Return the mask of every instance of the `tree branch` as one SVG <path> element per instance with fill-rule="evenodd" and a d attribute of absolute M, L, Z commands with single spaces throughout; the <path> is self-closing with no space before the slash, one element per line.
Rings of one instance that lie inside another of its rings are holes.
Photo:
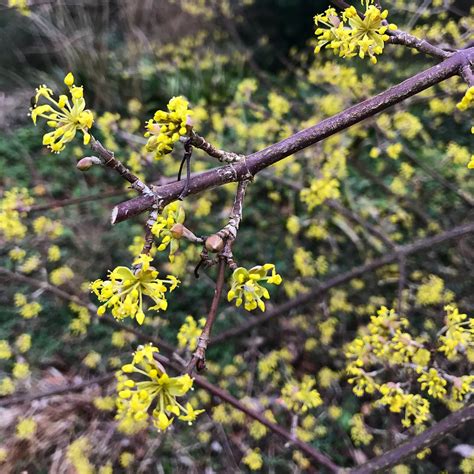
<path fill-rule="evenodd" d="M 240 180 L 249 174 L 253 175 L 281 160 L 326 138 L 368 118 L 422 91 L 459 73 L 461 68 L 474 60 L 474 47 L 458 51 L 441 63 L 415 75 L 399 84 L 373 97 L 351 107 L 342 112 L 324 120 L 317 125 L 301 131 L 286 139 L 248 156 L 239 162 L 201 173 L 190 180 L 189 187 L 189 194 L 196 194 L 205 190 Z M 117 205 L 113 210 L 111 220 L 113 224 L 120 222 L 137 215 L 151 208 L 154 202 L 154 196 L 140 196 Z M 156 199 L 164 205 L 177 199 L 182 190 L 182 183 L 175 182 L 156 189 Z"/>

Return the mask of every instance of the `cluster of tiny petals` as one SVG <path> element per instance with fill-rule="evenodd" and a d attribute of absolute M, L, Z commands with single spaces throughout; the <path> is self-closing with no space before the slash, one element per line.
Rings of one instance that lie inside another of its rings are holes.
<path fill-rule="evenodd" d="M 117 388 L 118 396 L 116 401 L 117 409 L 116 417 L 122 425 L 134 425 L 148 422 L 151 413 L 153 424 L 159 431 L 165 431 L 173 422 L 175 417 L 182 421 L 187 421 L 190 425 L 203 410 L 195 410 L 189 402 L 184 406 L 177 401 L 177 397 L 183 397 L 193 387 L 193 379 L 187 374 L 176 377 L 170 377 L 162 366 L 154 357 L 159 349 L 150 344 L 143 346 L 139 346 L 134 354 L 132 362 L 123 366 L 117 375 Z M 145 380 L 138 381 L 129 377 L 133 376 L 141 378 L 145 376 Z"/>
<path fill-rule="evenodd" d="M 353 386 L 353 392 L 360 397 L 366 394 L 374 394 L 381 397 L 375 402 L 375 406 L 385 405 L 394 413 L 405 413 L 401 423 L 407 427 L 413 424 L 421 424 L 429 418 L 429 403 L 422 394 L 415 394 L 404 391 L 401 386 L 390 381 L 383 383 L 378 380 L 389 366 L 402 368 L 418 382 L 420 390 L 435 399 L 454 401 L 464 401 L 474 390 L 472 384 L 474 377 L 464 376 L 457 377 L 447 373 L 430 362 L 436 353 L 426 348 L 424 338 L 415 338 L 408 331 L 409 324 L 407 319 L 398 316 L 393 309 L 382 307 L 355 339 L 346 346 L 346 356 L 349 360 L 346 370 L 349 376 L 348 380 Z M 452 360 L 461 352 L 473 345 L 474 328 L 467 326 L 467 315 L 461 314 L 454 305 L 449 305 L 445 307 L 447 315 L 444 328 L 439 338 L 437 352 L 443 352 L 448 360 Z"/>
<path fill-rule="evenodd" d="M 353 6 L 346 8 L 340 18 L 334 8 L 329 8 L 325 12 L 314 17 L 315 24 L 319 27 L 315 31 L 318 41 L 315 51 L 317 53 L 324 47 L 331 49 L 341 57 L 348 58 L 358 55 L 362 58 L 368 56 L 374 65 L 377 61 L 376 55 L 380 55 L 383 51 L 385 43 L 389 38 L 386 30 L 395 30 L 397 25 L 385 23 L 388 15 L 388 10 L 381 11 L 374 5 L 372 0 L 365 0 L 365 11 L 361 17 Z"/>
<path fill-rule="evenodd" d="M 70 99 L 65 95 L 60 95 L 58 100 L 53 99 L 53 91 L 45 85 L 39 86 L 33 99 L 34 105 L 31 109 L 31 117 L 35 125 L 38 117 L 45 119 L 48 126 L 54 130 L 43 135 L 43 144 L 48 146 L 52 152 L 58 153 L 65 149 L 66 144 L 73 140 L 79 129 L 83 134 L 83 140 L 84 144 L 88 144 L 91 138 L 89 131 L 93 123 L 93 113 L 89 110 L 85 109 L 85 101 L 83 97 L 83 87 L 74 86 L 74 78 L 72 73 L 68 73 L 63 82 L 69 87 Z M 40 98 L 46 99 L 49 103 L 38 104 Z"/>
<path fill-rule="evenodd" d="M 154 236 L 162 240 L 158 246 L 158 251 L 164 251 L 169 245 L 170 249 L 169 259 L 172 263 L 174 260 L 174 255 L 179 248 L 179 236 L 173 231 L 173 227 L 177 224 L 184 224 L 185 216 L 184 208 L 177 202 L 173 202 L 164 207 L 163 211 L 157 218 L 151 229 Z"/>
<path fill-rule="evenodd" d="M 188 134 L 188 117 L 193 113 L 188 107 L 189 103 L 184 97 L 179 96 L 171 98 L 167 106 L 168 111 L 158 110 L 154 115 L 153 119 L 149 120 L 146 125 L 147 132 L 144 134 L 148 139 L 146 146 L 146 150 L 155 154 L 155 158 L 159 159 L 173 150 L 174 143 L 178 142 L 180 137 Z"/>
<path fill-rule="evenodd" d="M 259 283 L 264 282 L 271 284 L 279 285 L 282 280 L 281 276 L 276 273 L 275 265 L 271 264 L 265 264 L 262 266 L 256 266 L 248 270 L 242 267 L 235 269 L 231 279 L 231 288 L 227 294 L 227 298 L 229 302 L 235 299 L 235 303 L 237 307 L 241 306 L 244 302 L 244 308 L 249 311 L 256 309 L 258 307 L 261 311 L 265 311 L 265 304 L 263 299 L 270 299 L 269 291 Z"/>
<path fill-rule="evenodd" d="M 163 280 L 158 278 L 159 272 L 151 265 L 152 257 L 142 254 L 133 261 L 133 270 L 127 267 L 119 266 L 110 272 L 109 279 L 104 281 L 99 279 L 90 284 L 91 290 L 103 304 L 98 308 L 97 315 L 103 315 L 108 308 L 114 317 L 119 320 L 129 317 L 136 320 L 139 324 L 143 324 L 145 317 L 143 306 L 143 295 L 148 296 L 155 304 L 147 309 L 158 311 L 167 309 L 166 291 L 174 291 L 180 280 L 170 274 Z"/>
<path fill-rule="evenodd" d="M 286 383 L 282 390 L 281 395 L 286 406 L 291 410 L 297 413 L 305 413 L 308 409 L 315 408 L 322 404 L 322 400 L 320 394 L 314 387 L 316 383 L 315 378 L 305 375 L 302 381 L 298 382 L 294 380 Z"/>

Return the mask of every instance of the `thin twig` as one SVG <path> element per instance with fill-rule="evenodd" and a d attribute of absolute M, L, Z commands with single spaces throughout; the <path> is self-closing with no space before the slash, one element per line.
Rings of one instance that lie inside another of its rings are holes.
<path fill-rule="evenodd" d="M 236 327 L 223 332 L 212 339 L 209 345 L 219 344 L 225 342 L 230 338 L 239 336 L 260 325 L 268 321 L 287 314 L 295 308 L 306 304 L 319 298 L 333 288 L 346 283 L 355 278 L 360 277 L 377 269 L 398 260 L 402 256 L 406 257 L 414 253 L 428 249 L 453 239 L 457 239 L 474 232 L 474 221 L 470 223 L 458 226 L 445 232 L 398 247 L 396 251 L 362 265 L 356 267 L 346 272 L 336 275 L 312 290 L 308 292 L 296 297 L 256 318 Z"/>
<path fill-rule="evenodd" d="M 449 415 L 431 427 L 392 450 L 385 453 L 356 468 L 349 471 L 350 474 L 366 474 L 378 472 L 389 472 L 389 468 L 402 463 L 403 461 L 426 448 L 434 446 L 438 441 L 460 428 L 469 421 L 474 420 L 474 404 L 471 404 Z"/>
<path fill-rule="evenodd" d="M 196 370 L 201 371 L 205 369 L 205 354 L 210 338 L 211 331 L 216 318 L 224 284 L 226 264 L 225 258 L 221 257 L 219 259 L 218 273 L 216 281 L 215 289 L 209 312 L 207 316 L 206 322 L 202 332 L 198 339 L 197 347 L 189 363 L 186 368 L 186 373 L 191 374 Z"/>

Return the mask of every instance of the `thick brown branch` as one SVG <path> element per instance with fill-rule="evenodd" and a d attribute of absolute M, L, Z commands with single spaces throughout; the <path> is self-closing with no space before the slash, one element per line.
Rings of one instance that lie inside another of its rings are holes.
<path fill-rule="evenodd" d="M 314 126 L 304 130 L 265 149 L 250 155 L 245 159 L 236 163 L 201 173 L 189 181 L 189 194 L 195 194 L 221 185 L 240 180 L 249 174 L 254 175 L 260 171 L 289 156 L 351 126 L 364 120 L 422 91 L 459 73 L 461 68 L 474 59 L 474 47 L 454 53 L 443 62 L 416 75 L 367 100 L 353 106 L 338 114 L 325 120 Z M 151 196 L 141 196 L 115 206 L 112 216 L 112 223 L 117 223 L 139 214 L 151 208 L 155 199 Z M 156 189 L 158 198 L 164 205 L 177 199 L 182 190 L 182 183 L 176 182 Z"/>
<path fill-rule="evenodd" d="M 377 472 L 388 472 L 389 468 L 401 463 L 406 459 L 412 456 L 425 448 L 434 446 L 438 441 L 460 428 L 466 423 L 474 419 L 474 404 L 471 404 L 456 412 L 451 414 L 433 426 L 394 449 L 385 453 L 354 469 L 350 470 L 350 474 L 367 474 Z"/>
<path fill-rule="evenodd" d="M 468 234 L 474 232 L 474 221 L 454 228 L 443 233 L 402 246 L 395 251 L 365 264 L 358 266 L 347 272 L 337 275 L 323 283 L 318 287 L 309 292 L 296 297 L 256 318 L 246 323 L 217 335 L 210 341 L 210 345 L 218 344 L 223 342 L 232 337 L 239 336 L 247 332 L 251 329 L 277 317 L 287 314 L 293 309 L 318 299 L 332 288 L 341 285 L 383 266 L 398 260 L 402 257 L 406 258 L 407 256 L 420 251 L 425 250 L 449 240 L 456 239 Z"/>

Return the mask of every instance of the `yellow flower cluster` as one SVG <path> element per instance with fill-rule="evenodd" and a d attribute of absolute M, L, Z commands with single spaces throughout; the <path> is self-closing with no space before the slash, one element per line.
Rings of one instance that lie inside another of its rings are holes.
<path fill-rule="evenodd" d="M 42 309 L 42 305 L 36 301 L 28 302 L 26 296 L 21 293 L 15 293 L 14 300 L 15 306 L 19 308 L 20 315 L 25 319 L 29 319 L 37 317 Z"/>
<path fill-rule="evenodd" d="M 177 224 L 183 224 L 185 217 L 184 208 L 177 202 L 173 202 L 164 207 L 163 211 L 157 218 L 151 229 L 154 236 L 161 240 L 161 242 L 158 246 L 158 251 L 164 251 L 169 245 L 170 249 L 169 257 L 171 263 L 174 261 L 174 255 L 179 248 L 179 241 L 181 236 L 177 232 L 173 231 L 173 227 Z"/>
<path fill-rule="evenodd" d="M 85 474 L 94 474 L 94 467 L 89 460 L 89 454 L 91 450 L 91 444 L 88 438 L 84 436 L 77 439 L 70 444 L 67 449 L 67 459 L 72 465 L 78 473 Z"/>
<path fill-rule="evenodd" d="M 353 6 L 346 8 L 340 17 L 334 8 L 329 8 L 323 13 L 315 16 L 314 20 L 317 27 L 315 34 L 318 40 L 314 53 L 319 53 L 324 46 L 330 49 L 341 57 L 348 58 L 353 57 L 358 54 L 360 58 L 369 57 L 371 62 L 375 64 L 377 60 L 376 55 L 382 54 L 385 43 L 389 38 L 386 31 L 397 29 L 396 25 L 387 23 L 386 19 L 388 15 L 388 10 L 381 11 L 373 4 L 373 0 L 365 0 L 365 12 L 360 16 Z"/>
<path fill-rule="evenodd" d="M 201 317 L 198 322 L 189 314 L 185 319 L 185 323 L 181 326 L 177 335 L 178 343 L 178 347 L 181 349 L 188 347 L 192 351 L 196 349 L 197 345 L 197 338 L 201 335 L 206 319 Z"/>
<path fill-rule="evenodd" d="M 65 148 L 66 144 L 73 140 L 78 130 L 84 134 L 83 141 L 86 146 L 89 142 L 91 137 L 89 131 L 93 123 L 93 113 L 89 110 L 85 109 L 85 101 L 83 97 L 83 87 L 74 86 L 74 77 L 72 73 L 68 73 L 63 81 L 69 89 L 71 100 L 65 95 L 60 95 L 57 102 L 53 97 L 53 91 L 45 85 L 39 86 L 36 90 L 36 94 L 34 98 L 34 106 L 31 110 L 31 117 L 35 125 L 38 116 L 47 120 L 47 125 L 55 130 L 45 134 L 43 138 L 43 145 L 47 145 L 52 152 L 59 153 Z M 43 104 L 39 105 L 38 102 L 42 96 L 51 104 Z"/>
<path fill-rule="evenodd" d="M 109 279 L 104 281 L 99 279 L 90 284 L 91 289 L 103 304 L 98 308 L 97 313 L 101 317 L 109 307 L 113 316 L 119 320 L 129 317 L 136 320 L 139 324 L 143 324 L 145 317 L 143 306 L 143 295 L 147 296 L 152 299 L 155 304 L 148 309 L 157 311 L 166 310 L 168 304 L 165 295 L 167 291 L 173 291 L 177 286 L 179 282 L 174 276 L 170 275 L 164 280 L 157 278 L 159 273 L 154 267 L 150 266 L 153 257 L 141 254 L 132 264 L 138 269 L 133 271 L 126 267 L 120 266 L 110 272 Z"/>
<path fill-rule="evenodd" d="M 308 409 L 315 408 L 322 404 L 322 400 L 318 391 L 314 388 L 316 381 L 314 378 L 308 375 L 304 375 L 301 382 L 297 382 L 296 380 L 292 380 L 286 383 L 281 392 L 281 396 L 288 409 L 300 414 L 305 413 Z"/>
<path fill-rule="evenodd" d="M 263 461 L 262 457 L 260 453 L 260 450 L 261 449 L 257 448 L 253 450 L 249 450 L 242 459 L 242 462 L 248 466 L 250 470 L 257 470 L 261 469 L 263 465 Z"/>
<path fill-rule="evenodd" d="M 87 307 L 77 305 L 76 303 L 70 303 L 69 308 L 78 315 L 70 322 L 69 327 L 72 334 L 78 336 L 82 336 L 87 333 L 87 329 L 90 323 L 91 319 L 89 311 Z"/>
<path fill-rule="evenodd" d="M 350 429 L 350 434 L 353 441 L 356 446 L 367 445 L 373 440 L 373 435 L 368 431 L 364 422 L 362 414 L 355 414 L 350 421 L 351 431 Z"/>
<path fill-rule="evenodd" d="M 17 423 L 16 428 L 16 437 L 22 440 L 32 440 L 36 432 L 37 426 L 36 421 L 32 418 L 23 418 Z"/>
<path fill-rule="evenodd" d="M 347 372 L 350 376 L 349 383 L 353 384 L 353 391 L 358 396 L 378 392 L 380 399 L 376 401 L 375 405 L 387 405 L 394 413 L 406 412 L 402 422 L 405 426 L 422 423 L 429 417 L 429 402 L 420 395 L 404 392 L 399 385 L 392 382 L 380 383 L 375 380 L 375 375 L 380 375 L 388 368 L 396 366 L 405 369 L 408 376 L 415 376 L 422 390 L 432 397 L 448 402 L 461 401 L 474 391 L 472 385 L 474 378 L 468 375 L 458 377 L 451 375 L 440 369 L 429 366 L 432 354 L 425 346 L 426 340 L 421 337 L 415 338 L 405 329 L 409 326 L 407 318 L 401 318 L 392 310 L 382 307 L 361 332 L 346 348 L 346 356 L 350 360 L 347 366 Z M 454 358 L 458 351 L 464 351 L 474 344 L 474 324 L 465 322 L 467 316 L 460 313 L 454 305 L 450 305 L 445 308 L 447 312 L 446 325 L 439 337 L 438 352 L 444 352 Z M 450 397 L 446 399 L 448 382 L 451 387 Z M 375 368 L 382 366 L 383 368 L 368 372 L 369 367 Z M 464 327 L 469 323 L 472 327 Z"/>
<path fill-rule="evenodd" d="M 444 282 L 441 278 L 435 275 L 430 275 L 427 280 L 423 284 L 419 286 L 416 296 L 416 301 L 418 304 L 423 306 L 439 304 L 443 301 L 449 301 L 452 296 L 451 292 L 445 291 Z"/>
<path fill-rule="evenodd" d="M 27 227 L 21 222 L 21 218 L 26 216 L 26 214 L 15 210 L 18 208 L 25 208 L 32 205 L 34 201 L 32 197 L 30 197 L 27 189 L 15 187 L 5 192 L 0 202 L 0 236 L 7 241 L 15 241 L 24 238 L 27 232 Z"/>
<path fill-rule="evenodd" d="M 270 297 L 268 290 L 258 282 L 265 282 L 272 284 L 279 285 L 282 281 L 281 276 L 276 273 L 275 265 L 271 264 L 265 264 L 262 266 L 256 266 L 248 270 L 242 267 L 235 269 L 232 275 L 231 282 L 231 288 L 227 294 L 227 298 L 229 302 L 235 299 L 235 303 L 237 307 L 241 306 L 244 302 L 244 308 L 248 311 L 254 310 L 258 307 L 261 311 L 265 311 L 265 304 L 262 298 L 269 299 Z"/>
<path fill-rule="evenodd" d="M 459 103 L 456 104 L 456 106 L 459 110 L 464 111 L 471 107 L 474 102 L 474 86 L 470 86 L 467 90 L 465 94 Z"/>
<path fill-rule="evenodd" d="M 64 284 L 70 281 L 74 278 L 74 272 L 69 266 L 63 266 L 53 270 L 50 274 L 50 280 L 54 285 L 59 286 Z"/>
<path fill-rule="evenodd" d="M 147 132 L 144 134 L 148 139 L 146 146 L 146 151 L 154 153 L 157 160 L 161 159 L 165 155 L 172 152 L 174 144 L 179 140 L 180 136 L 185 136 L 188 132 L 188 117 L 193 113 L 188 108 L 189 103 L 184 97 L 180 96 L 171 98 L 167 106 L 168 112 L 159 109 L 154 115 L 154 118 L 149 120 L 146 125 Z"/>
<path fill-rule="evenodd" d="M 404 417 L 402 420 L 402 425 L 409 428 L 412 424 L 419 425 L 423 423 L 428 419 L 430 412 L 430 406 L 429 401 L 417 394 L 405 393 L 397 384 L 389 383 L 381 385 L 379 389 L 382 396 L 380 399 L 376 401 L 376 405 L 387 405 L 391 411 L 395 413 L 401 413 L 404 409 Z"/>
<path fill-rule="evenodd" d="M 28 6 L 28 0 L 8 0 L 8 7 L 18 9 L 19 13 L 25 16 L 29 16 L 31 12 Z"/>
<path fill-rule="evenodd" d="M 301 189 L 300 196 L 301 200 L 306 203 L 310 211 L 321 204 L 328 199 L 337 199 L 340 195 L 340 191 L 339 189 L 340 183 L 337 179 L 332 177 L 328 172 L 320 178 L 313 179 L 310 184 L 309 188 Z"/>
<path fill-rule="evenodd" d="M 170 377 L 160 363 L 154 358 L 154 354 L 158 352 L 158 348 L 151 345 L 139 346 L 134 354 L 132 363 L 124 365 L 117 376 L 118 381 L 117 386 L 118 395 L 117 402 L 117 413 L 116 418 L 123 424 L 127 425 L 146 422 L 149 418 L 150 407 L 154 402 L 154 407 L 151 413 L 154 426 L 161 431 L 165 431 L 173 422 L 175 417 L 190 424 L 205 410 L 195 410 L 188 401 L 185 408 L 177 401 L 176 397 L 182 397 L 192 388 L 193 380 L 188 374 L 176 377 Z M 146 377 L 145 381 L 136 381 L 129 378 L 127 374 L 139 374 Z"/>
<path fill-rule="evenodd" d="M 465 322 L 467 315 L 465 314 L 460 314 L 458 308 L 453 305 L 448 305 L 444 308 L 446 312 L 445 327 L 443 333 L 439 338 L 440 346 L 438 347 L 438 351 L 443 352 L 448 360 L 454 360 L 457 355 L 461 352 L 465 352 L 470 348 L 474 348 L 474 319 L 470 318 L 468 323 Z M 469 323 L 469 327 L 465 325 Z"/>

